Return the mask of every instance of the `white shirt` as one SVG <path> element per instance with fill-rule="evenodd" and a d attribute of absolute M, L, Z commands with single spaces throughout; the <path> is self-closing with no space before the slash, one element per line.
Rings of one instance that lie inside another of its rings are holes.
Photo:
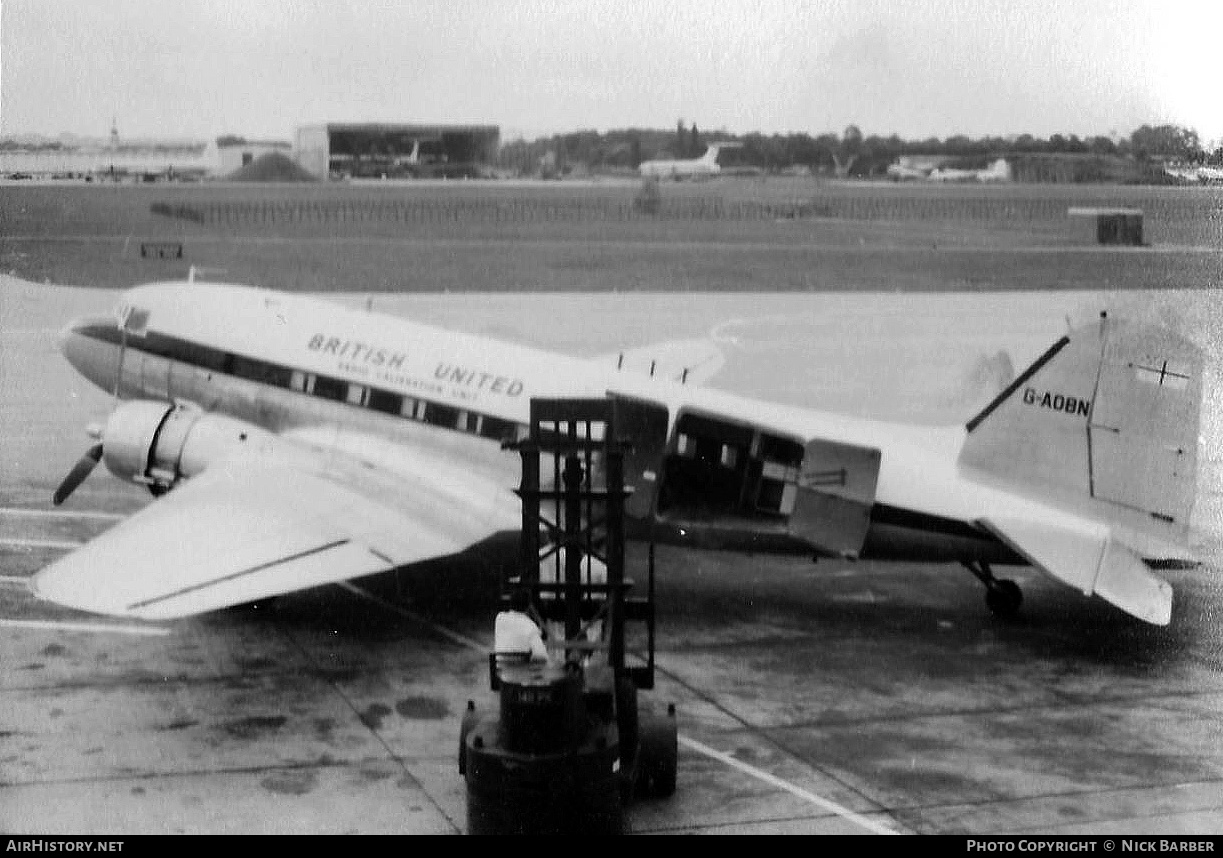
<path fill-rule="evenodd" d="M 494 648 L 495 653 L 529 653 L 532 661 L 546 661 L 548 656 L 539 627 L 527 614 L 511 609 L 498 614 L 495 621 Z"/>

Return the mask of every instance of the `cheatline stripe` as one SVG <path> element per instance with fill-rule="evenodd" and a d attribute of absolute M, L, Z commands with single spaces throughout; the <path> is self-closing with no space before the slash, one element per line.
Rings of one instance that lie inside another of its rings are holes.
<path fill-rule="evenodd" d="M 894 835 L 899 833 L 835 803 L 800 788 L 764 771 L 744 763 L 725 753 L 718 751 L 692 739 L 681 735 L 678 740 L 690 749 L 716 760 L 816 805 L 874 833 Z M 459 634 L 384 600 L 349 582 L 338 582 L 340 586 L 393 612 L 429 627 L 445 637 L 469 648 L 482 652 L 489 650 L 487 644 Z"/>
<path fill-rule="evenodd" d="M 22 628 L 105 633 L 119 633 L 152 636 L 162 636 L 170 634 L 171 630 L 163 627 L 79 622 L 4 619 L 0 619 L 0 628 Z"/>

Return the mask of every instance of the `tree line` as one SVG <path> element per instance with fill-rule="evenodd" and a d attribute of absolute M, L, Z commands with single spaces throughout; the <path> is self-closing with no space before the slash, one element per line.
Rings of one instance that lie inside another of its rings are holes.
<path fill-rule="evenodd" d="M 983 166 L 991 158 L 1009 155 L 1090 155 L 1146 161 L 1174 161 L 1196 164 L 1223 165 L 1223 146 L 1207 152 L 1195 130 L 1176 125 L 1141 126 L 1127 137 L 1100 135 L 1085 137 L 1056 134 L 1044 139 L 1028 134 L 973 138 L 963 135 L 909 141 L 898 136 L 865 135 L 857 125 L 850 125 L 839 135 L 828 133 L 813 136 L 807 133 L 734 135 L 722 131 L 702 132 L 695 122 L 687 127 L 681 118 L 674 130 L 629 128 L 605 131 L 583 130 L 529 140 L 504 141 L 499 156 L 500 167 L 533 174 L 544 163 L 560 175 L 580 168 L 595 171 L 634 170 L 646 159 L 700 157 L 710 142 L 734 142 L 736 146 L 723 152 L 718 159 L 724 168 L 779 172 L 796 168 L 855 176 L 880 175 L 901 156 L 927 156 L 960 159 L 967 166 Z"/>

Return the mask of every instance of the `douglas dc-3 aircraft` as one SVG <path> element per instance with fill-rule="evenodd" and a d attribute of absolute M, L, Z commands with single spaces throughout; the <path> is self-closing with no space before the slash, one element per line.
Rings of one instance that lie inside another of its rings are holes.
<path fill-rule="evenodd" d="M 989 608 L 1006 615 L 1020 607 L 1019 587 L 992 574 L 991 564 L 1028 564 L 1154 625 L 1170 622 L 1172 590 L 1150 567 L 1193 560 L 1185 546 L 1194 497 L 1203 357 L 1199 347 L 1171 332 L 1103 316 L 1064 335 L 967 425 L 939 428 L 896 425 L 750 400 L 693 383 L 619 368 L 616 361 L 574 359 L 371 313 L 346 310 L 319 299 L 231 285 L 173 281 L 125 291 L 115 316 L 77 319 L 61 332 L 61 350 L 77 370 L 118 399 L 92 447 L 54 495 L 59 504 L 101 460 L 115 474 L 165 496 L 35 575 L 31 587 L 42 598 L 93 612 L 149 619 L 181 617 L 446 556 L 521 526 L 518 455 L 501 444 L 524 433 L 532 397 L 610 397 L 616 402 L 618 431 L 633 447 L 625 462 L 629 516 L 657 539 L 701 547 L 962 563 L 986 585 Z"/>

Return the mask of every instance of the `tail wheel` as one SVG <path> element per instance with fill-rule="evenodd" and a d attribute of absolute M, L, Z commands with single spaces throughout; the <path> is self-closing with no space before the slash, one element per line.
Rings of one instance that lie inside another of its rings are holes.
<path fill-rule="evenodd" d="M 1023 601 L 1022 593 L 1018 585 L 1012 580 L 995 578 L 988 563 L 983 561 L 969 562 L 965 561 L 961 564 L 985 585 L 987 607 L 996 616 L 1009 619 L 1017 613 Z"/>

